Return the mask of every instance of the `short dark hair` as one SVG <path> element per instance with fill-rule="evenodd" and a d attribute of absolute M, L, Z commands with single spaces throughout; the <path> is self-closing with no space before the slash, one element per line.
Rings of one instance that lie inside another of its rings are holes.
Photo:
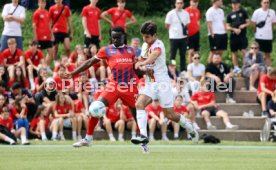
<path fill-rule="evenodd" d="M 4 80 L 0 80 L 0 87 L 6 87 L 6 82 Z"/>
<path fill-rule="evenodd" d="M 12 90 L 21 89 L 21 85 L 17 82 L 15 82 L 12 87 Z"/>
<path fill-rule="evenodd" d="M 147 21 L 143 23 L 140 29 L 140 32 L 143 34 L 152 35 L 152 37 L 155 33 L 156 35 L 157 29 L 157 25 L 152 21 Z"/>
<path fill-rule="evenodd" d="M 110 31 L 112 31 L 117 32 L 125 34 L 125 32 L 123 28 L 119 26 L 115 27 Z"/>

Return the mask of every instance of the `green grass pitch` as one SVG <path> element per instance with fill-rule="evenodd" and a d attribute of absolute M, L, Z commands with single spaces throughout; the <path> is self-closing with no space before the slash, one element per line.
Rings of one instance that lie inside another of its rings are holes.
<path fill-rule="evenodd" d="M 93 170 L 114 170 L 112 169 L 129 170 L 133 169 L 142 170 L 154 169 L 159 170 L 169 170 L 173 169 L 198 170 L 202 169 L 207 170 L 241 170 L 245 169 L 252 170 L 276 170 L 276 147 L 275 143 L 232 142 L 223 142 L 219 145 L 193 144 L 190 142 L 177 141 L 171 142 L 150 142 L 150 154 L 143 154 L 139 146 L 132 145 L 130 142 L 117 142 L 113 143 L 108 141 L 95 141 L 91 147 L 75 148 L 71 147 L 72 141 L 60 142 L 38 142 L 32 141 L 32 145 L 28 146 L 21 146 L 23 145 L 14 146 L 0 145 L 0 170 L 24 169 L 33 170 L 72 170 L 88 169 Z"/>

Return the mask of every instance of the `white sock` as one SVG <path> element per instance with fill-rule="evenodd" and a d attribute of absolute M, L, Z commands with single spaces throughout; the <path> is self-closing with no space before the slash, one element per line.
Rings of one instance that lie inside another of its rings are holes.
<path fill-rule="evenodd" d="M 21 140 L 22 144 L 27 142 L 26 136 L 25 135 L 21 135 Z"/>
<path fill-rule="evenodd" d="M 212 125 L 212 123 L 211 122 L 207 122 L 207 127 L 213 126 Z"/>
<path fill-rule="evenodd" d="M 53 132 L 52 135 L 52 139 L 56 139 L 57 137 L 57 132 Z"/>
<path fill-rule="evenodd" d="M 46 140 L 47 139 L 46 134 L 45 132 L 41 132 L 41 134 L 42 140 Z"/>
<path fill-rule="evenodd" d="M 64 136 L 63 131 L 60 131 L 59 134 L 60 136 Z"/>
<path fill-rule="evenodd" d="M 166 133 L 162 133 L 162 138 L 167 137 Z"/>
<path fill-rule="evenodd" d="M 110 134 L 109 135 L 110 140 L 111 138 L 115 138 L 114 137 L 112 133 Z"/>
<path fill-rule="evenodd" d="M 92 141 L 93 140 L 93 136 L 91 135 L 87 135 L 87 133 L 85 137 L 88 141 Z"/>
<path fill-rule="evenodd" d="M 179 138 L 179 134 L 177 133 L 175 133 L 174 136 L 174 138 Z"/>
<path fill-rule="evenodd" d="M 140 134 L 146 136 L 147 138 L 147 123 L 148 115 L 145 110 L 137 110 L 137 120 L 138 126 L 140 130 Z"/>
<path fill-rule="evenodd" d="M 5 141 L 11 143 L 9 144 L 14 143 L 16 142 L 12 139 L 6 136 L 4 140 Z"/>
<path fill-rule="evenodd" d="M 75 138 L 77 137 L 77 135 L 76 131 L 72 131 L 72 137 Z"/>
<path fill-rule="evenodd" d="M 136 136 L 136 132 L 132 132 L 131 134 L 133 138 L 134 137 Z"/>
<path fill-rule="evenodd" d="M 35 88 L 35 86 L 34 79 L 30 79 L 30 85 L 32 90 L 36 89 Z"/>
<path fill-rule="evenodd" d="M 179 122 L 180 126 L 182 126 L 184 128 L 188 131 L 193 131 L 194 128 L 193 127 L 191 123 L 182 115 L 180 115 L 180 121 Z"/>
<path fill-rule="evenodd" d="M 118 135 L 118 139 L 123 139 L 123 134 L 119 133 Z"/>
<path fill-rule="evenodd" d="M 234 126 L 229 122 L 227 122 L 226 124 L 226 128 L 227 126 L 228 128 Z"/>
<path fill-rule="evenodd" d="M 150 131 L 149 135 L 150 137 L 154 137 L 154 133 L 151 133 Z"/>

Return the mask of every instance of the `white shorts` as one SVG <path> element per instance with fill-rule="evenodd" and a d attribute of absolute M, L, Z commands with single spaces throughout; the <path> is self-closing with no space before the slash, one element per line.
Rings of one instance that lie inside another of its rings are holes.
<path fill-rule="evenodd" d="M 66 128 L 71 128 L 72 127 L 71 118 L 66 118 L 65 120 L 64 118 L 63 126 Z"/>
<path fill-rule="evenodd" d="M 153 100 L 158 99 L 162 108 L 172 108 L 174 104 L 174 97 L 172 89 L 172 86 L 170 82 L 154 82 L 152 83 L 146 83 L 144 88 L 143 86 L 143 88 L 139 90 L 139 94 L 145 95 L 150 97 Z"/>

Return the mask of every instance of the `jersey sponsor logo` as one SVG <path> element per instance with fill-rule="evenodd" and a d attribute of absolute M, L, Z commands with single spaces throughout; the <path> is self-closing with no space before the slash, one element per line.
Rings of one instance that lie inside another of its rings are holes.
<path fill-rule="evenodd" d="M 232 19 L 234 19 L 238 17 L 236 15 L 232 15 L 231 18 Z"/>
<path fill-rule="evenodd" d="M 116 61 L 118 63 L 133 63 L 133 62 L 132 58 L 117 58 Z"/>
<path fill-rule="evenodd" d="M 42 13 L 40 16 L 41 19 L 45 18 L 45 17 Z"/>

